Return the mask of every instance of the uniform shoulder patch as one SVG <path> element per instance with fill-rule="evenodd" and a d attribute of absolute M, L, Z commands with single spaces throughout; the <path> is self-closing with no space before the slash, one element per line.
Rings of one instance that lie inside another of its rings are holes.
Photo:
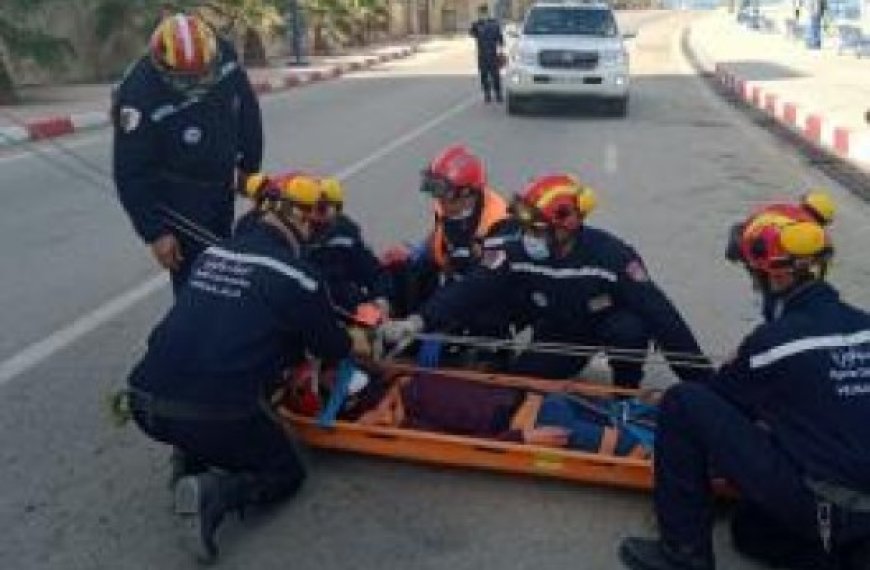
<path fill-rule="evenodd" d="M 634 259 L 626 265 L 625 270 L 626 275 L 632 280 L 636 282 L 646 282 L 651 281 L 647 271 L 642 262 L 638 259 Z"/>
<path fill-rule="evenodd" d="M 502 249 L 486 249 L 483 253 L 481 260 L 481 264 L 488 269 L 493 270 L 497 269 L 503 265 L 507 259 L 507 253 Z"/>
<path fill-rule="evenodd" d="M 129 106 L 122 106 L 119 111 L 118 118 L 119 128 L 125 133 L 132 133 L 140 126 L 142 118 L 142 114 L 139 109 Z"/>

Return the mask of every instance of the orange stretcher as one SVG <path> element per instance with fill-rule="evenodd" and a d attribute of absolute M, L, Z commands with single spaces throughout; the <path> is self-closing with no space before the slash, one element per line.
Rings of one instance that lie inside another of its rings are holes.
<path fill-rule="evenodd" d="M 407 428 L 370 425 L 338 420 L 332 427 L 319 427 L 316 418 L 296 414 L 279 404 L 277 413 L 290 433 L 312 447 L 330 449 L 418 462 L 468 468 L 473 468 L 569 480 L 584 483 L 643 490 L 651 490 L 653 483 L 651 459 L 591 453 L 558 447 L 549 447 L 474 437 L 459 436 Z M 579 381 L 557 381 L 457 369 L 440 369 L 433 372 L 454 378 L 497 386 L 519 388 L 540 394 L 559 392 L 599 398 L 616 395 L 638 395 L 634 391 Z M 413 366 L 397 363 L 382 363 L 381 368 L 387 381 L 395 388 L 402 378 L 408 378 L 420 369 Z M 520 417 L 524 412 L 522 406 L 513 419 L 514 423 L 530 420 Z"/>

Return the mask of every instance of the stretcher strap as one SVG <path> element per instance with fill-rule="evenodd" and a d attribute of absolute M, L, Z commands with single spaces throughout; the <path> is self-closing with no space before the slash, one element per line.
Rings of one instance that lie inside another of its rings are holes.
<path fill-rule="evenodd" d="M 440 360 L 440 355 L 442 347 L 442 342 L 437 340 L 424 340 L 421 344 L 417 358 L 417 365 L 422 368 L 434 368 L 438 367 Z"/>
<path fill-rule="evenodd" d="M 529 394 L 514 415 L 511 425 L 511 430 L 524 431 L 534 429 L 536 422 L 543 400 L 543 396 L 538 394 Z"/>
<path fill-rule="evenodd" d="M 620 432 L 617 428 L 609 427 L 604 427 L 602 431 L 601 440 L 599 447 L 598 452 L 605 455 L 616 455 Z"/>
<path fill-rule="evenodd" d="M 337 417 L 347 397 L 351 381 L 355 368 L 349 359 L 344 359 L 339 363 L 334 386 L 331 392 L 329 400 L 318 418 L 318 425 L 324 428 L 334 426 Z"/>

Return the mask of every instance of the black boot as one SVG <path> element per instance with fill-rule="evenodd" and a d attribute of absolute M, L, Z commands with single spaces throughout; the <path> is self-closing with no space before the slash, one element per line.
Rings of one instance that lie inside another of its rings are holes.
<path fill-rule="evenodd" d="M 241 509 L 239 483 L 234 475 L 221 473 L 209 472 L 197 475 L 182 477 L 175 486 L 175 512 L 184 517 L 189 527 L 189 541 L 191 549 L 201 563 L 211 563 L 216 560 L 218 553 L 216 534 L 228 511 Z"/>
<path fill-rule="evenodd" d="M 711 556 L 703 554 L 686 547 L 672 546 L 660 540 L 631 537 L 623 539 L 619 547 L 619 556 L 624 565 L 631 570 L 715 570 L 715 565 Z"/>

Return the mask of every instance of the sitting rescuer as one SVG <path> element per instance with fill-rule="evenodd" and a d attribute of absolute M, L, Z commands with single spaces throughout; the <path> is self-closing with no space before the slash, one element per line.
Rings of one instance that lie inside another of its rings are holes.
<path fill-rule="evenodd" d="M 321 178 L 299 172 L 290 172 L 271 177 L 258 173 L 247 178 L 244 187 L 244 193 L 256 202 L 269 193 L 271 188 L 286 185 L 297 179 L 319 185 L 319 198 L 311 214 L 312 234 L 303 247 L 303 256 L 318 269 L 327 286 L 330 299 L 336 309 L 345 315 L 353 315 L 359 306 L 365 303 L 373 303 L 384 317 L 389 316 L 390 306 L 389 300 L 390 281 L 380 262 L 364 241 L 360 227 L 344 210 L 344 190 L 340 181 L 331 177 Z M 256 208 L 238 222 L 237 229 L 242 228 L 261 213 Z"/>
<path fill-rule="evenodd" d="M 834 210 L 825 195 L 813 194 L 802 205 L 776 204 L 757 210 L 732 232 L 728 258 L 742 263 L 764 301 L 764 322 L 742 342 L 735 357 L 705 384 L 682 384 L 667 390 L 661 403 L 655 447 L 655 503 L 661 539 L 626 538 L 619 547 L 620 558 L 632 570 L 713 570 L 711 469 L 735 486 L 743 504 L 731 525 L 735 548 L 778 568 L 867 570 L 870 563 L 870 315 L 843 302 L 824 278 L 833 250 L 825 225 Z"/>
<path fill-rule="evenodd" d="M 306 475 L 295 446 L 281 427 L 272 420 L 266 399 L 283 370 L 309 357 L 330 361 L 347 358 L 352 344 L 347 332 L 337 324 L 323 284 L 312 267 L 301 259 L 301 251 L 311 232 L 311 214 L 320 194 L 320 185 L 296 182 L 286 185 L 262 203 L 263 214 L 232 239 L 207 249 L 194 265 L 188 285 L 183 289 L 172 309 L 150 335 L 147 352 L 129 376 L 130 408 L 139 427 L 153 439 L 175 446 L 188 457 L 187 471 L 175 486 L 175 510 L 191 522 L 197 555 L 206 562 L 217 557 L 215 534 L 227 511 L 240 510 L 249 505 L 273 503 L 294 495 Z"/>
<path fill-rule="evenodd" d="M 484 248 L 499 246 L 511 228 L 508 219 L 506 202 L 497 192 L 488 186 L 485 167 L 481 159 L 459 144 L 446 147 L 434 158 L 423 172 L 420 190 L 433 199 L 434 224 L 426 240 L 412 252 L 402 247 L 392 248 L 385 253 L 383 261 L 393 275 L 396 313 L 405 316 L 418 308 L 438 287 L 459 279 L 480 262 Z"/>
<path fill-rule="evenodd" d="M 417 313 L 405 319 L 386 323 L 382 330 L 385 340 L 400 342 L 426 329 L 444 329 L 473 315 L 483 307 L 507 310 L 510 298 L 521 298 L 523 318 L 533 326 L 535 340 L 564 342 L 636 350 L 638 356 L 627 359 L 610 358 L 615 382 L 619 387 L 638 388 L 643 374 L 643 361 L 651 339 L 655 340 L 670 362 L 675 373 L 683 380 L 697 380 L 707 376 L 709 363 L 702 354 L 694 337 L 677 310 L 650 278 L 640 257 L 633 249 L 608 232 L 582 224 L 596 202 L 594 192 L 569 175 L 556 174 L 541 177 L 533 181 L 513 203 L 513 215 L 522 227 L 522 238 L 508 242 L 500 249 L 488 251 L 481 265 L 460 282 L 439 291 Z M 547 354 L 525 353 L 513 367 L 516 372 L 554 378 L 568 378 L 585 365 L 586 357 Z"/>

